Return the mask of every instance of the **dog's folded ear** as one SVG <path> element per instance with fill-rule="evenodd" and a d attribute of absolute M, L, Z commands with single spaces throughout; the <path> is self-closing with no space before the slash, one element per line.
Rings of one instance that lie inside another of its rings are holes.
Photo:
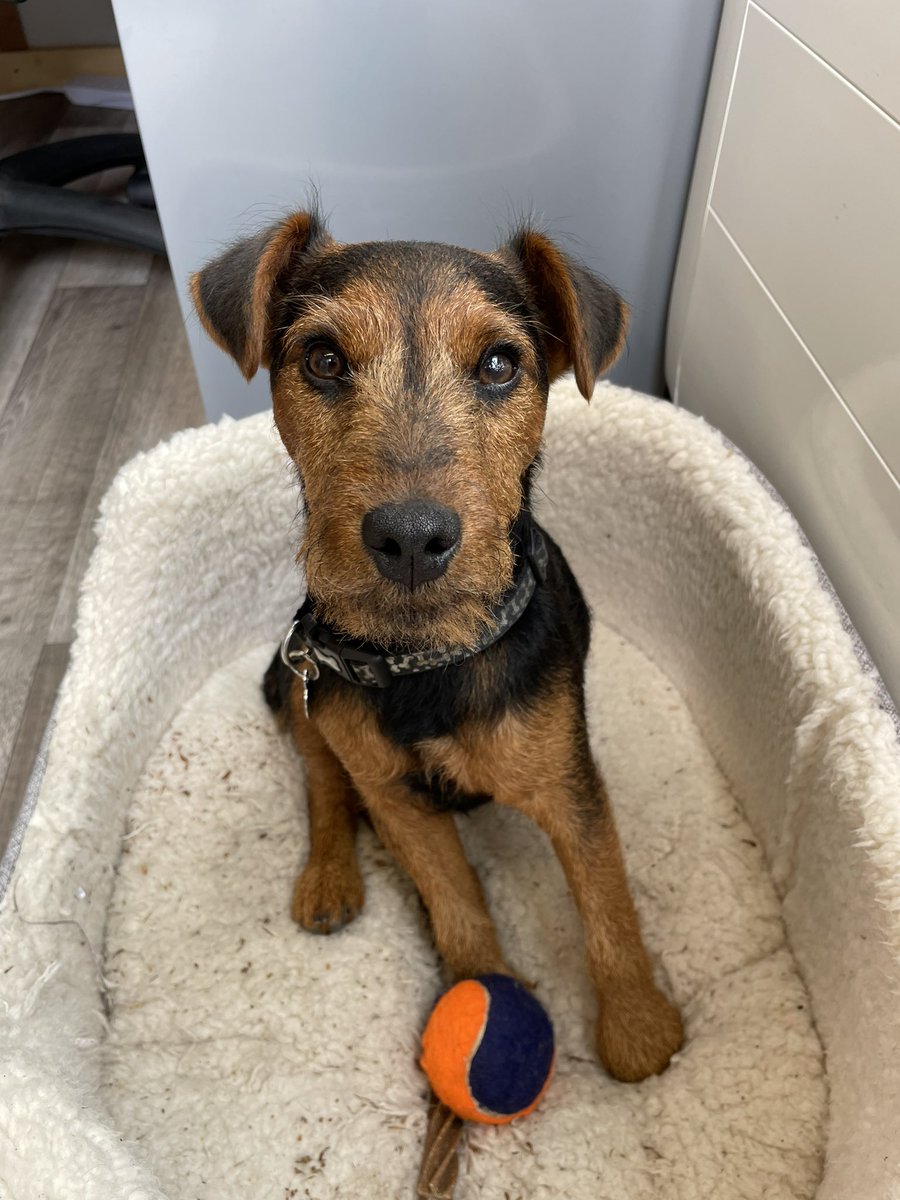
<path fill-rule="evenodd" d="M 230 248 L 190 278 L 190 289 L 193 302 L 205 330 L 219 346 L 235 359 L 246 379 L 250 380 L 261 366 L 269 366 L 274 311 L 292 271 L 302 256 L 331 240 L 314 213 L 298 212 Z"/>
<path fill-rule="evenodd" d="M 531 300 L 537 309 L 544 332 L 551 381 L 572 368 L 577 385 L 584 398 L 590 398 L 598 375 L 611 366 L 623 349 L 628 325 L 629 307 L 610 286 L 562 252 L 546 235 L 526 227 L 516 233 L 497 255 L 507 262 L 512 261 L 524 276 Z"/>

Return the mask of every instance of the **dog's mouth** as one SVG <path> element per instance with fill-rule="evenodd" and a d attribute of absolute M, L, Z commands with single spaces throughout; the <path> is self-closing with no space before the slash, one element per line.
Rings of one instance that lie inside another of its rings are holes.
<path fill-rule="evenodd" d="M 447 567 L 430 578 L 421 578 L 422 572 L 416 565 L 398 567 L 391 547 L 379 551 L 389 559 L 385 569 L 360 554 L 355 569 L 334 569 L 324 548 L 312 542 L 301 556 L 305 558 L 308 590 L 315 601 L 318 616 L 343 635 L 400 652 L 441 649 L 453 646 L 474 646 L 486 626 L 490 626 L 495 607 L 512 581 L 515 558 L 507 540 L 494 558 L 492 573 L 468 569 L 465 545 L 432 547 L 431 554 L 448 556 Z M 424 564 L 425 574 L 434 569 L 433 564 Z"/>

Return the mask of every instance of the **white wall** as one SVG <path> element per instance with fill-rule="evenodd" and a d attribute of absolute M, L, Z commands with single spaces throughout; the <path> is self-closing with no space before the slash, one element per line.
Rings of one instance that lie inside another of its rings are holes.
<path fill-rule="evenodd" d="M 613 377 L 652 391 L 663 388 L 662 344 L 669 289 L 721 0 L 632 0 L 626 5 L 599 5 L 583 0 L 457 0 L 452 4 L 406 0 L 272 0 L 253 6 L 242 0 L 115 0 L 119 31 L 173 268 L 188 312 L 183 284 L 188 274 L 231 238 L 303 203 L 310 179 L 317 183 L 339 239 L 423 238 L 490 249 L 514 215 L 531 208 L 556 231 L 574 236 L 574 249 L 624 291 L 635 313 L 628 356 Z M 252 411 L 269 403 L 264 378 L 248 386 L 188 315 L 189 332 L 209 416 Z"/>

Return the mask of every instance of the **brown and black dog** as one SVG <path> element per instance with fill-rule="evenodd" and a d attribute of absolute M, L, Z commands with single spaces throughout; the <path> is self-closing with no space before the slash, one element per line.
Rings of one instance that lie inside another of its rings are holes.
<path fill-rule="evenodd" d="M 539 460 L 549 384 L 571 368 L 585 398 L 624 345 L 628 309 L 612 289 L 566 256 L 544 234 L 525 227 L 491 255 L 427 242 L 337 243 L 314 213 L 300 212 L 227 251 L 192 278 L 192 294 L 204 327 L 250 379 L 261 365 L 269 368 L 277 428 L 302 480 L 307 525 L 302 549 L 309 594 L 298 624 L 301 649 L 286 654 L 309 678 L 296 680 L 277 657 L 266 678 L 267 696 L 284 715 L 307 766 L 310 851 L 294 891 L 292 915 L 305 929 L 328 934 L 357 915 L 363 904 L 363 885 L 355 854 L 355 826 L 361 809 L 417 886 L 428 910 L 438 951 L 456 977 L 508 971 L 478 878 L 464 856 L 453 813 L 488 799 L 523 810 L 549 835 L 584 921 L 588 965 L 598 1001 L 597 1051 L 603 1064 L 617 1079 L 635 1081 L 664 1069 L 683 1041 L 679 1013 L 657 988 L 629 891 L 609 798 L 590 752 L 584 712 L 583 675 L 590 616 L 564 555 L 530 515 L 530 492 Z"/>

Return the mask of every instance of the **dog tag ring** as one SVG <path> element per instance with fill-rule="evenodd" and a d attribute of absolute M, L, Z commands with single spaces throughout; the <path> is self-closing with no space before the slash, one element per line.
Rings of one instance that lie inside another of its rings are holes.
<path fill-rule="evenodd" d="M 282 642 L 280 656 L 283 663 L 302 681 L 303 689 L 304 718 L 309 719 L 309 682 L 318 679 L 320 672 L 318 665 L 312 657 L 308 646 L 304 642 L 294 649 L 290 646 L 298 625 L 296 621 L 291 627 Z"/>

